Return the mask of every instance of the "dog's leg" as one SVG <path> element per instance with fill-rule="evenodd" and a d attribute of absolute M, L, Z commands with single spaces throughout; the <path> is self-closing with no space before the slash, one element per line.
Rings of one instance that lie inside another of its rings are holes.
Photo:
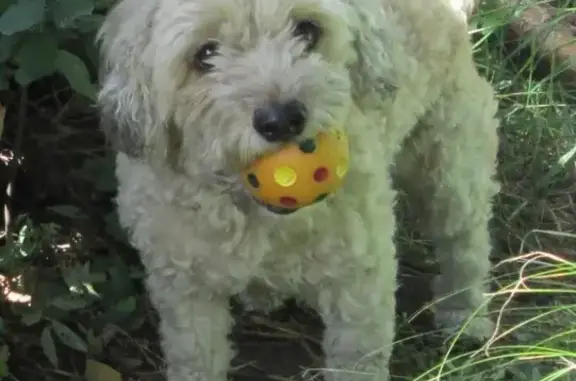
<path fill-rule="evenodd" d="M 337 258 L 338 270 L 326 269 L 326 274 L 332 274 L 337 277 L 323 281 L 318 293 L 317 305 L 326 327 L 323 343 L 326 360 L 325 380 L 330 381 L 365 381 L 370 380 L 385 381 L 389 379 L 389 364 L 395 332 L 395 292 L 397 287 L 395 246 L 393 240 L 395 225 L 393 210 L 394 197 L 392 189 L 382 189 L 387 197 L 380 197 L 367 207 L 370 211 L 361 217 L 356 211 L 341 221 L 352 221 L 347 224 L 347 231 L 338 236 L 325 238 L 337 242 L 342 242 L 342 237 L 348 237 L 346 247 L 331 249 L 328 255 Z"/>
<path fill-rule="evenodd" d="M 396 287 L 395 264 L 388 260 L 387 269 L 382 268 L 383 264 L 373 270 L 359 271 L 345 283 L 339 283 L 321 296 L 325 299 L 320 311 L 326 327 L 323 346 L 326 357 L 325 379 L 329 381 L 365 381 L 372 380 L 385 381 L 389 379 L 389 362 L 393 345 L 395 325 L 395 291 Z M 385 255 L 393 255 L 388 250 Z"/>
<path fill-rule="evenodd" d="M 490 334 L 493 326 L 489 318 L 483 315 L 487 309 L 479 309 L 485 301 L 490 264 L 491 240 L 489 235 L 488 224 L 492 214 L 492 200 L 498 189 L 498 183 L 494 180 L 498 143 L 497 132 L 498 122 L 495 116 L 497 106 L 491 86 L 478 75 L 472 63 L 464 64 L 452 87 L 446 91 L 432 110 L 427 122 L 431 124 L 432 135 L 427 138 L 431 143 L 430 155 L 427 160 L 431 167 L 429 174 L 432 184 L 432 195 L 429 199 L 430 228 L 437 252 L 437 257 L 441 273 L 434 282 L 436 299 L 444 299 L 436 303 L 436 321 L 440 327 L 457 328 L 475 312 L 479 312 L 476 318 L 470 321 L 465 331 L 469 336 L 482 338 Z"/>
<path fill-rule="evenodd" d="M 234 354 L 230 343 L 227 337 L 231 329 L 233 321 L 229 311 L 229 300 L 225 296 L 206 293 L 190 293 L 192 283 L 188 280 L 189 274 L 158 269 L 157 273 L 150 274 L 147 283 L 151 299 L 160 316 L 160 332 L 162 339 L 162 346 L 167 365 L 166 376 L 167 381 L 226 381 L 230 363 Z"/>
<path fill-rule="evenodd" d="M 390 280 L 395 278 L 391 268 L 387 268 L 386 273 L 377 274 L 357 273 L 357 282 L 342 284 L 332 289 L 331 293 L 321 311 L 326 328 L 323 343 L 323 347 L 326 357 L 326 367 L 324 374 L 326 381 L 365 381 L 372 380 L 385 381 L 389 379 L 389 371 L 388 367 L 393 345 L 395 325 L 395 286 Z"/>

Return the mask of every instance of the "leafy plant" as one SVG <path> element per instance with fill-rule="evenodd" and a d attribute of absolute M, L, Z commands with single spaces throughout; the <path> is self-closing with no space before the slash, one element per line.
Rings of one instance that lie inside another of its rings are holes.
<path fill-rule="evenodd" d="M 62 366 L 62 347 L 83 354 L 90 362 L 90 373 L 95 374 L 115 372 L 91 357 L 101 355 L 104 347 L 118 330 L 139 328 L 142 322 L 136 313 L 140 307 L 140 298 L 134 287 L 134 280 L 142 277 L 139 269 L 126 264 L 120 257 L 82 259 L 82 252 L 76 252 L 74 246 L 58 244 L 65 235 L 60 226 L 52 223 L 36 224 L 26 216 L 20 216 L 15 222 L 14 237 L 0 249 L 0 273 L 5 281 L 10 284 L 10 292 L 21 296 L 13 299 L 10 309 L 11 325 L 39 331 L 38 343 L 44 356 L 56 370 Z M 0 380 L 3 372 L 7 374 L 8 347 L 2 344 L 4 329 L 3 319 L 0 321 Z M 73 260 L 58 258 L 58 254 L 69 256 Z M 53 208 L 58 214 L 62 209 Z"/>
<path fill-rule="evenodd" d="M 95 33 L 103 18 L 103 13 L 110 4 L 110 0 L 0 0 L 0 90 L 6 90 L 12 81 L 21 86 L 26 86 L 42 78 L 55 74 L 63 75 L 74 91 L 90 99 L 94 99 L 96 90 L 92 73 L 96 66 L 93 42 Z"/>

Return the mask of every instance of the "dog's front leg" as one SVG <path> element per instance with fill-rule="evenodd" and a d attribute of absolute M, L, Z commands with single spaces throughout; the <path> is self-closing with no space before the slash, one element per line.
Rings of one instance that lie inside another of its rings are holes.
<path fill-rule="evenodd" d="M 226 381 L 230 362 L 233 356 L 233 351 L 227 337 L 231 329 L 233 321 L 229 311 L 228 298 L 222 295 L 217 295 L 206 292 L 197 291 L 190 293 L 190 283 L 185 279 L 190 275 L 181 273 L 173 274 L 151 274 L 148 279 L 148 287 L 152 301 L 160 316 L 160 330 L 164 355 L 167 364 L 166 375 L 167 381 Z"/>
<path fill-rule="evenodd" d="M 326 326 L 323 348 L 326 356 L 326 367 L 324 371 L 325 379 L 331 381 L 367 381 L 372 380 L 385 381 L 389 379 L 389 360 L 391 355 L 394 337 L 395 317 L 394 285 L 377 280 L 377 278 L 395 277 L 388 272 L 380 275 L 357 273 L 358 280 L 356 284 L 344 284 L 332 289 L 332 295 L 327 298 L 321 312 Z"/>
<path fill-rule="evenodd" d="M 338 274 L 333 278 L 328 280 L 318 291 L 318 308 L 326 327 L 323 343 L 326 360 L 325 378 L 329 381 L 385 381 L 389 379 L 389 364 L 395 333 L 395 293 L 397 286 L 397 265 L 393 237 L 395 224 L 392 207 L 393 203 L 393 192 L 389 190 L 389 198 L 380 198 L 372 204 L 366 199 L 370 211 L 367 216 L 360 216 L 353 210 L 348 220 L 355 222 L 348 225 L 348 231 L 338 238 L 334 236 L 334 242 L 343 236 L 349 237 L 345 248 L 332 250 L 329 255 L 340 259 L 340 271 L 333 272 L 328 268 L 325 273 Z"/>
<path fill-rule="evenodd" d="M 147 283 L 151 299 L 160 316 L 160 330 L 164 355 L 167 364 L 166 375 L 167 381 L 227 381 L 227 372 L 234 354 L 228 338 L 233 322 L 229 309 L 228 298 L 224 295 L 218 295 L 199 290 L 191 292 L 191 284 L 188 279 L 189 274 L 160 270 L 155 274 L 150 274 Z"/>

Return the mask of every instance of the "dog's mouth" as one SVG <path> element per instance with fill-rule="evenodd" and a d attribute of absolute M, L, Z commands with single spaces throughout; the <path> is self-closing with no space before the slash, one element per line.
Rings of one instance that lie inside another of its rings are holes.
<path fill-rule="evenodd" d="M 266 207 L 268 211 L 269 211 L 275 214 L 282 215 L 286 215 L 291 214 L 297 211 L 299 209 L 295 209 L 281 208 L 273 206 L 267 205 Z"/>
<path fill-rule="evenodd" d="M 299 210 L 299 208 L 289 208 L 276 206 L 265 203 L 255 198 L 252 199 L 260 206 L 264 208 L 270 212 L 274 214 L 281 215 L 288 215 L 293 213 Z"/>

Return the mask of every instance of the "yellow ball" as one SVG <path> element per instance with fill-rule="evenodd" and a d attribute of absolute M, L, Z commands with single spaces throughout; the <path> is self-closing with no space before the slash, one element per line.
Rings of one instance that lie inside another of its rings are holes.
<path fill-rule="evenodd" d="M 253 196 L 262 203 L 281 208 L 295 209 L 310 205 L 323 199 L 341 186 L 348 170 L 349 164 L 349 149 L 348 140 L 343 131 L 334 129 L 329 131 L 319 133 L 315 139 L 311 139 L 298 143 L 289 143 L 277 151 L 266 154 L 252 162 L 245 170 L 242 175 L 246 187 Z"/>

